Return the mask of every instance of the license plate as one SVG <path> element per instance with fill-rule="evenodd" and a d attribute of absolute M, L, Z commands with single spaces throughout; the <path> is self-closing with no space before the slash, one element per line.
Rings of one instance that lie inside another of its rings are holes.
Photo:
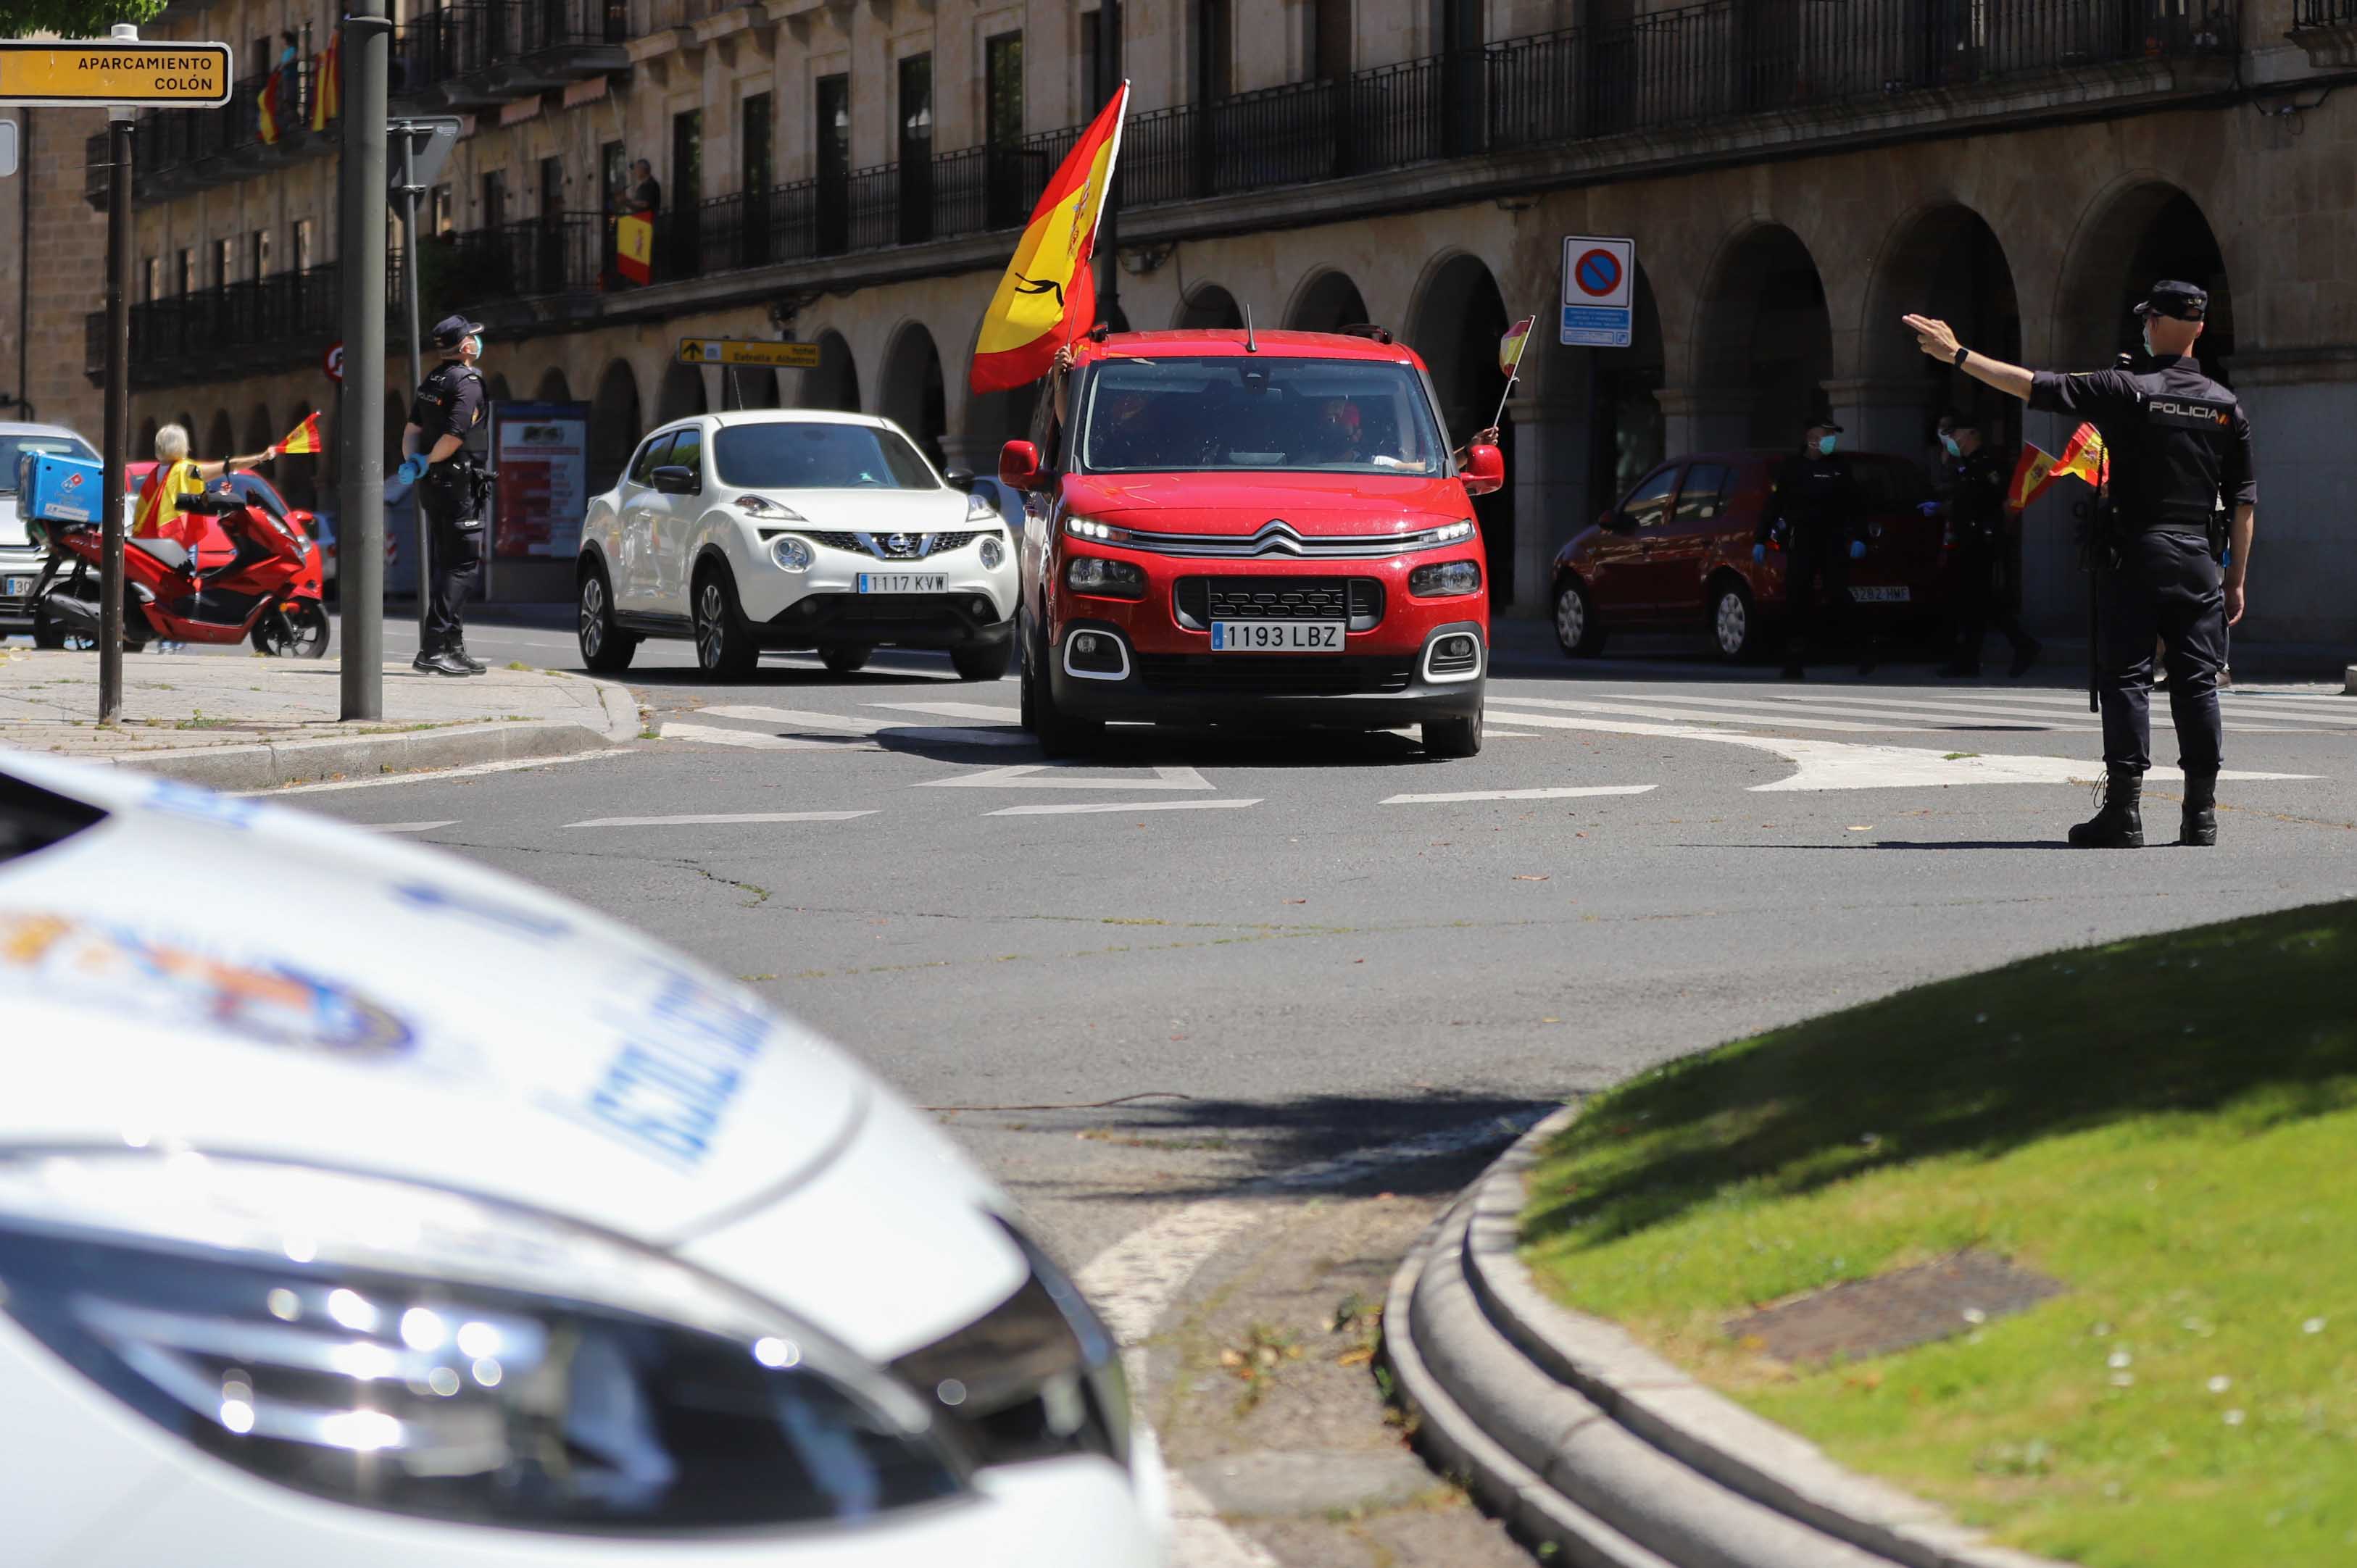
<path fill-rule="evenodd" d="M 1865 586 L 1852 587 L 1849 591 L 1854 601 L 1860 603 L 1906 603 L 1910 601 L 1910 591 L 1906 585 L 1893 586 Z"/>
<path fill-rule="evenodd" d="M 1214 621 L 1211 626 L 1211 649 L 1216 651 L 1340 652 L 1343 650 L 1346 622 L 1330 621 L 1280 620 Z"/>
<path fill-rule="evenodd" d="M 0 579 L 0 596 L 10 597 L 20 597 L 29 593 L 35 580 L 35 576 L 23 576 L 12 575 Z"/>
<path fill-rule="evenodd" d="M 938 593 L 945 591 L 946 575 L 937 574 L 899 574 L 863 573 L 857 575 L 856 590 L 859 594 Z"/>

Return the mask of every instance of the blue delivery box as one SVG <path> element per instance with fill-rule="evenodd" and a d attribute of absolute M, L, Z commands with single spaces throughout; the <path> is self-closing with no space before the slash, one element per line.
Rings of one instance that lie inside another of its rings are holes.
<path fill-rule="evenodd" d="M 99 519 L 103 490 L 102 464 L 91 460 L 47 453 L 27 453 L 20 459 L 25 468 L 19 477 L 26 517 L 48 521 L 89 522 Z"/>

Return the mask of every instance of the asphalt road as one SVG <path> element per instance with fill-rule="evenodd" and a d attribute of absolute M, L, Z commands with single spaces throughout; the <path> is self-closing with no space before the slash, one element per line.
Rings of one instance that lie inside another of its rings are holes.
<path fill-rule="evenodd" d="M 2062 830 L 2087 812 L 2099 742 L 2083 696 L 2051 682 L 1933 683 L 1919 665 L 1864 682 L 1845 673 L 1796 685 L 1700 663 L 1527 660 L 1491 683 L 1488 745 L 1476 759 L 1434 762 L 1405 734 L 1260 738 L 1117 728 L 1099 758 L 1049 767 L 1016 727 L 1016 682 L 959 683 L 941 659 L 910 654 L 841 678 L 802 657 L 774 657 L 745 685 L 706 683 L 682 645 L 650 645 L 629 678 L 665 735 L 625 754 L 543 768 L 314 793 L 295 803 L 444 845 L 599 907 L 734 973 L 845 1045 L 942 1121 L 1021 1200 L 1063 1255 L 1082 1261 L 1200 1200 L 1331 1155 L 1552 1105 L 1678 1054 L 1850 1003 L 2049 949 L 2352 895 L 2356 700 L 2317 687 L 2239 688 L 2227 697 L 2229 770 L 2221 789 L 2221 847 L 2176 849 L 2173 782 L 2151 779 L 2145 852 L 2069 852 Z M 479 658 L 572 667 L 571 638 L 559 629 L 482 628 L 470 639 Z M 1406 1167 L 1371 1185 L 1436 1203 L 1469 1169 L 1462 1162 Z"/>

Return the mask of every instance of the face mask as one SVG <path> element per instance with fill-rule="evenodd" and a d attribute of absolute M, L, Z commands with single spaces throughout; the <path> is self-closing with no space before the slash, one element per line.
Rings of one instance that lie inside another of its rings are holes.
<path fill-rule="evenodd" d="M 1828 434 L 1820 437 L 1816 444 L 1817 450 L 1821 456 L 1831 456 L 1835 450 L 1837 436 L 1832 434 Z"/>
<path fill-rule="evenodd" d="M 1953 435 L 1943 433 L 1939 435 L 1940 444 L 1951 457 L 1961 456 L 1960 443 Z"/>
<path fill-rule="evenodd" d="M 2148 358 L 2156 356 L 2151 338 L 2148 319 L 2139 333 L 2144 354 Z"/>

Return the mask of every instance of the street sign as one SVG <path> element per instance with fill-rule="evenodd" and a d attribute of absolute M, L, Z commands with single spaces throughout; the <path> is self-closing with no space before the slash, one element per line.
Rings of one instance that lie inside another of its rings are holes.
<path fill-rule="evenodd" d="M 16 121 L 11 120 L 0 120 L 0 177 L 9 177 L 16 172 L 18 158 L 18 135 Z"/>
<path fill-rule="evenodd" d="M 464 122 L 457 116 L 418 116 L 387 123 L 388 146 L 389 204 L 396 213 L 403 211 L 404 166 L 409 171 L 408 181 L 421 192 L 431 188 L 448 158 L 463 129 Z M 401 156 L 404 134 L 410 140 L 411 162 L 405 166 Z"/>
<path fill-rule="evenodd" d="M 1566 236 L 1564 246 L 1560 343 L 1575 346 L 1628 348 L 1632 343 L 1634 243 L 1631 239 L 1617 237 Z"/>
<path fill-rule="evenodd" d="M 38 42 L 0 40 L 0 106 L 139 105 L 217 108 L 229 102 L 233 81 L 231 47 L 221 42 L 165 43 L 96 40 Z"/>
<path fill-rule="evenodd" d="M 821 363 L 819 346 L 814 343 L 696 338 L 681 338 L 677 359 L 683 363 L 772 367 L 802 370 L 816 369 Z"/>
<path fill-rule="evenodd" d="M 339 341 L 327 349 L 323 357 L 322 368 L 325 374 L 332 381 L 340 383 L 343 378 L 344 345 Z"/>

